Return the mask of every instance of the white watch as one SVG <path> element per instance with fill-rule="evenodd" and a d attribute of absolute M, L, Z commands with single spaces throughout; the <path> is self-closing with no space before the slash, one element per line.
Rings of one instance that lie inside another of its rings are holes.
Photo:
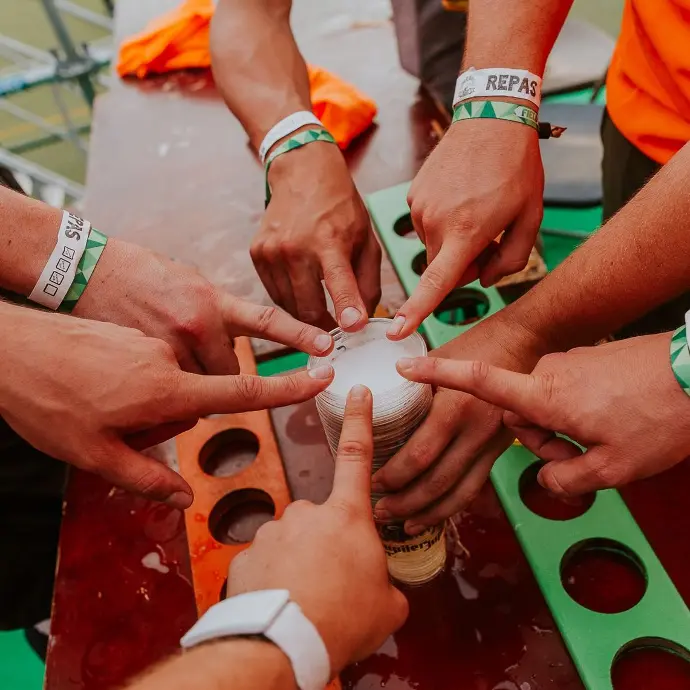
<path fill-rule="evenodd" d="M 330 678 L 330 661 L 326 647 L 317 629 L 304 614 L 298 604 L 290 600 L 289 590 L 260 590 L 230 597 L 210 608 L 182 638 L 180 644 L 185 649 L 213 639 L 236 636 L 262 635 L 279 647 L 290 660 L 298 687 L 302 690 L 323 690 Z"/>

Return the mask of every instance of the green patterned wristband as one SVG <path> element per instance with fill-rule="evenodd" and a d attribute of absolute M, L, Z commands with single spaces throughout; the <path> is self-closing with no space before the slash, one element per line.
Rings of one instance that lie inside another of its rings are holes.
<path fill-rule="evenodd" d="M 78 265 L 75 279 L 62 302 L 58 311 L 69 313 L 73 310 L 84 291 L 94 271 L 108 240 L 107 236 L 92 227 L 89 236 L 84 253 Z"/>
<path fill-rule="evenodd" d="M 678 382 L 686 394 L 690 395 L 690 351 L 688 344 L 686 330 L 686 326 L 682 326 L 674 332 L 671 340 L 670 349 L 670 361 L 673 372 Z"/>
<path fill-rule="evenodd" d="M 336 142 L 332 135 L 326 129 L 309 129 L 298 133 L 284 142 L 273 151 L 266 161 L 265 166 L 266 207 L 269 203 L 271 198 L 271 192 L 268 180 L 268 175 L 270 167 L 274 160 L 283 154 L 311 143 L 321 141 L 335 144 Z"/>
<path fill-rule="evenodd" d="M 539 131 L 537 112 L 533 109 L 526 106 L 500 101 L 486 100 L 488 101 L 470 101 L 459 104 L 454 111 L 452 124 L 461 120 L 476 119 L 492 119 L 505 120 L 520 123 Z"/>

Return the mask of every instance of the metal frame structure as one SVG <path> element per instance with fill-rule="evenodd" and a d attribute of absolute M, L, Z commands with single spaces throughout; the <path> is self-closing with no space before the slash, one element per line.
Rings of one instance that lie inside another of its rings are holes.
<path fill-rule="evenodd" d="M 90 110 L 93 105 L 97 87 L 103 78 L 102 69 L 109 65 L 112 58 L 112 23 L 113 0 L 103 0 L 108 16 L 96 13 L 69 0 L 34 0 L 41 3 L 47 19 L 60 46 L 47 52 L 0 34 L 0 55 L 12 63 L 10 67 L 0 71 L 0 109 L 41 130 L 41 135 L 10 149 L 0 147 L 0 165 L 5 166 L 24 182 L 25 191 L 52 203 L 62 204 L 66 196 L 77 202 L 83 197 L 83 186 L 23 158 L 22 153 L 62 140 L 74 146 L 82 155 L 86 155 L 87 147 L 83 137 L 89 131 L 89 127 L 77 126 L 73 121 L 64 100 L 64 89 L 78 92 Z M 47 85 L 51 87 L 53 99 L 62 123 L 55 124 L 9 100 L 9 96 Z M 105 38 L 88 44 L 75 43 L 64 20 L 65 14 L 109 32 Z"/>

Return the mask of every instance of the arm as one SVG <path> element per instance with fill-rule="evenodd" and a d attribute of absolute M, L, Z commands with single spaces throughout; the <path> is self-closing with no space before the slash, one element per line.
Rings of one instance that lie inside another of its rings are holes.
<path fill-rule="evenodd" d="M 287 589 L 304 614 L 315 626 L 328 652 L 331 675 L 335 676 L 348 664 L 365 658 L 378 649 L 385 639 L 403 624 L 408 610 L 406 599 L 389 581 L 385 555 L 372 516 L 370 497 L 370 475 L 373 449 L 372 428 L 372 395 L 364 386 L 357 386 L 349 393 L 335 467 L 333 489 L 327 501 L 318 506 L 303 500 L 289 505 L 280 520 L 267 523 L 259 529 L 251 546 L 233 559 L 228 578 L 228 596 L 269 589 Z M 267 643 L 241 640 L 227 640 L 204 645 L 174 660 L 132 686 L 128 690 L 186 690 L 190 689 L 239 690 L 290 690 L 295 687 L 292 669 L 281 652 Z"/>
<path fill-rule="evenodd" d="M 562 264 L 530 292 L 507 309 L 501 317 L 515 320 L 531 331 L 540 342 L 542 352 L 559 351 L 594 342 L 682 293 L 690 288 L 690 194 L 690 145 L 686 145 L 625 207 Z"/>
<path fill-rule="evenodd" d="M 411 186 L 408 199 L 415 228 L 427 249 L 429 265 L 414 293 L 398 312 L 396 326 L 390 333 L 390 337 L 404 337 L 416 329 L 454 287 L 480 278 L 483 285 L 493 284 L 502 277 L 521 270 L 526 264 L 542 218 L 543 172 L 536 130 L 514 122 L 475 119 L 454 123 L 425 163 Z M 538 0 L 534 2 L 507 2 L 503 0 L 487 0 L 471 4 L 464 66 L 480 69 L 491 67 L 520 68 L 543 76 L 546 61 L 573 0 Z M 500 98 L 524 105 L 523 100 Z M 499 243 L 494 240 L 505 231 Z"/>
<path fill-rule="evenodd" d="M 480 360 L 517 372 L 530 373 L 542 355 L 592 343 L 690 288 L 688 261 L 690 254 L 690 145 L 686 145 L 631 202 L 562 264 L 522 298 L 436 351 L 435 356 L 459 360 Z M 375 475 L 385 490 L 400 492 L 382 500 L 377 508 L 405 518 L 419 531 L 464 508 L 479 491 L 494 462 L 512 439 L 501 423 L 500 409 L 463 393 L 441 388 L 435 397 L 430 414 L 404 448 Z"/>
<path fill-rule="evenodd" d="M 265 641 L 235 638 L 201 646 L 162 665 L 131 685 L 127 690 L 188 690 L 194 688 L 201 690 L 278 690 L 297 690 L 291 666 L 287 658 L 278 648 Z"/>
<path fill-rule="evenodd" d="M 183 369 L 199 373 L 230 374 L 240 371 L 232 345 L 232 338 L 243 335 L 274 340 L 314 354 L 322 353 L 330 347 L 331 337 L 315 327 L 308 327 L 275 308 L 255 306 L 225 293 L 215 287 L 194 270 L 137 245 L 110 238 L 86 288 L 73 311 L 75 316 L 111 322 L 145 331 L 149 335 L 165 341 L 171 345 Z M 25 297 L 30 294 L 55 246 L 62 211 L 0 186 L 0 287 Z"/>
<path fill-rule="evenodd" d="M 273 196 L 251 249 L 251 256 L 260 277 L 273 301 L 303 321 L 332 328 L 332 320 L 328 314 L 322 279 L 333 301 L 338 322 L 346 331 L 362 328 L 379 301 L 381 251 L 372 231 L 368 214 L 350 176 L 345 160 L 337 147 L 327 142 L 316 142 L 282 155 L 272 164 L 269 177 Z M 211 49 L 214 78 L 229 108 L 240 120 L 254 147 L 258 148 L 266 133 L 283 118 L 297 111 L 311 110 L 307 68 L 294 40 L 289 23 L 291 0 L 220 0 L 211 26 Z"/>
<path fill-rule="evenodd" d="M 0 303 L 0 414 L 11 428 L 35 448 L 56 459 L 96 473 L 120 487 L 179 508 L 187 508 L 192 502 L 191 490 L 182 477 L 164 465 L 138 452 L 192 427 L 200 417 L 212 414 L 243 412 L 290 404 L 309 399 L 324 389 L 333 377 L 330 367 L 286 377 L 264 378 L 253 376 L 201 376 L 180 370 L 170 346 L 135 329 Z"/>

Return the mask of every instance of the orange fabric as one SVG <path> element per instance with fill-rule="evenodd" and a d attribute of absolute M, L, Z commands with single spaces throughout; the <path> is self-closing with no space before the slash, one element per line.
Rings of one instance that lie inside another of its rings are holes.
<path fill-rule="evenodd" d="M 607 81 L 607 107 L 614 123 L 624 136 L 650 158 L 662 164 L 667 162 L 690 138 L 690 0 L 627 0 L 624 10 L 621 32 L 609 70 Z"/>
<path fill-rule="evenodd" d="M 117 70 L 120 77 L 131 76 L 143 78 L 151 74 L 163 73 L 181 69 L 210 67 L 211 61 L 209 43 L 209 28 L 214 9 L 213 0 L 185 0 L 178 7 L 151 22 L 143 32 L 124 41 L 120 49 Z M 346 148 L 352 140 L 371 126 L 377 111 L 375 103 L 350 84 L 322 68 L 309 65 L 308 70 L 313 111 L 336 140 L 340 148 Z"/>

